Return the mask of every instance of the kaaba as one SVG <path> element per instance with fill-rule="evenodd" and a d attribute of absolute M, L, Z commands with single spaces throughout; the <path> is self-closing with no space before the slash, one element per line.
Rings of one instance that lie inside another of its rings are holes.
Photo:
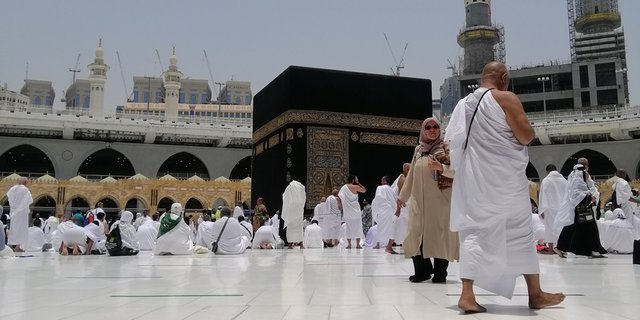
<path fill-rule="evenodd" d="M 313 209 L 322 197 L 330 195 L 332 188 L 340 188 L 351 174 L 357 175 L 361 183 L 368 191 L 359 198 L 372 201 L 382 176 L 387 175 L 394 179 L 401 173 L 403 163 L 410 162 L 414 149 L 417 144 L 422 121 L 432 114 L 432 91 L 431 80 L 294 66 L 290 66 L 254 96 L 252 171 L 252 202 L 262 196 L 271 215 L 282 207 L 282 194 L 293 176 L 305 185 L 307 194 L 306 215 L 311 215 Z"/>

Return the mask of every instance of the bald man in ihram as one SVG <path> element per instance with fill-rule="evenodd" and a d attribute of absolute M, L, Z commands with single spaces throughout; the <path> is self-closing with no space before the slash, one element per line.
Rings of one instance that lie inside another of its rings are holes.
<path fill-rule="evenodd" d="M 509 75 L 504 63 L 490 62 L 483 70 L 480 88 L 461 100 L 455 108 L 446 131 L 445 140 L 450 141 L 452 166 L 455 171 L 451 204 L 451 230 L 460 234 L 460 276 L 463 284 L 458 306 L 465 313 L 486 312 L 486 308 L 478 304 L 473 289 L 474 285 L 509 299 L 513 296 L 516 278 L 523 274 L 528 288 L 529 308 L 540 309 L 561 303 L 565 297 L 562 293 L 550 294 L 540 289 L 539 266 L 534 246 L 528 183 L 525 172 L 529 161 L 527 146 L 535 137 L 519 98 L 507 90 L 509 83 Z"/>

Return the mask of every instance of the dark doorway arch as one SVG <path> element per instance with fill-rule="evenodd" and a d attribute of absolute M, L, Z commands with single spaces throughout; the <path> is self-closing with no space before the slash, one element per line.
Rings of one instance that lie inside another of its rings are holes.
<path fill-rule="evenodd" d="M 164 197 L 158 202 L 157 209 L 160 213 L 167 212 L 169 212 L 173 203 L 177 202 L 176 201 L 168 197 Z"/>
<path fill-rule="evenodd" d="M 229 179 L 234 180 L 241 180 L 251 176 L 252 161 L 252 157 L 251 156 L 247 156 L 236 163 L 236 164 L 229 175 Z"/>
<path fill-rule="evenodd" d="M 213 202 L 212 209 L 214 211 L 219 207 L 229 206 L 228 202 L 224 199 L 222 198 L 218 198 Z"/>
<path fill-rule="evenodd" d="M 185 213 L 186 211 L 193 212 L 198 212 L 202 211 L 203 207 L 203 203 L 199 200 L 195 198 L 191 198 L 186 202 L 185 207 Z"/>
<path fill-rule="evenodd" d="M 55 170 L 52 162 L 48 156 L 41 150 L 31 145 L 20 145 L 8 150 L 0 156 L 0 176 L 9 175 L 14 172 L 22 176 L 31 177 L 38 177 L 48 173 L 48 174 L 55 177 Z"/>
<path fill-rule="evenodd" d="M 117 219 L 119 216 L 119 206 L 117 202 L 113 199 L 109 197 L 104 197 L 98 201 L 94 207 L 97 207 L 98 203 L 102 201 L 102 208 L 105 213 L 107 220 L 113 219 Z"/>
<path fill-rule="evenodd" d="M 526 175 L 528 179 L 535 182 L 539 182 L 540 180 L 540 178 L 537 170 L 534 165 L 530 162 L 529 162 L 527 167 L 526 170 Z"/>
<path fill-rule="evenodd" d="M 75 196 L 69 201 L 65 207 L 65 214 L 68 218 L 73 212 L 80 211 L 85 212 L 89 210 L 90 208 L 89 202 L 84 198 L 81 196 Z"/>
<path fill-rule="evenodd" d="M 37 213 L 41 218 L 46 220 L 49 216 L 55 215 L 56 207 L 56 201 L 50 195 L 46 195 L 41 197 L 35 201 L 32 207 L 32 217 L 35 218 Z"/>
<path fill-rule="evenodd" d="M 185 152 L 181 152 L 173 155 L 163 162 L 157 174 L 157 177 L 161 177 L 167 174 L 179 179 L 186 179 L 192 176 L 196 175 L 204 179 L 209 179 L 209 174 L 208 170 L 202 161 L 198 158 L 190 153 Z"/>
<path fill-rule="evenodd" d="M 135 214 L 135 213 L 139 212 L 141 213 L 146 210 L 148 210 L 148 208 L 143 200 L 135 197 L 128 200 L 125 205 L 125 210 L 129 211 Z"/>
<path fill-rule="evenodd" d="M 78 170 L 77 174 L 91 180 L 99 180 L 109 176 L 116 178 L 126 178 L 135 175 L 135 170 L 129 159 L 121 153 L 113 149 L 107 148 L 95 152 L 86 158 Z"/>
<path fill-rule="evenodd" d="M 561 175 L 567 176 L 571 173 L 575 164 L 577 164 L 577 160 L 582 157 L 586 158 L 589 162 L 589 173 L 594 180 L 600 180 L 607 179 L 615 175 L 616 167 L 612 161 L 605 155 L 597 151 L 589 149 L 584 149 L 574 154 L 567 159 L 563 165 L 561 171 Z"/>

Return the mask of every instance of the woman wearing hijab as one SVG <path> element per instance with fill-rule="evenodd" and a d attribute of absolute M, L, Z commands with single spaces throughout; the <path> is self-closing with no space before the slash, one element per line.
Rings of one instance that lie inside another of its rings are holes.
<path fill-rule="evenodd" d="M 119 233 L 122 245 L 120 249 L 113 250 L 109 250 L 109 254 L 113 256 L 130 255 L 134 255 L 138 254 L 139 250 L 139 245 L 137 240 L 135 228 L 132 223 L 133 219 L 133 214 L 129 211 L 123 211 L 119 220 L 111 226 L 111 230 L 109 236 L 111 237 L 113 230 L 117 228 L 119 229 Z"/>
<path fill-rule="evenodd" d="M 449 168 L 449 156 L 448 149 L 442 138 L 440 122 L 434 118 L 427 118 L 422 125 L 420 136 L 420 144 L 416 147 L 409 172 L 398 197 L 398 206 L 403 207 L 410 198 L 410 207 L 408 229 L 406 238 L 403 244 L 405 257 L 413 259 L 415 274 L 408 279 L 412 282 L 420 282 L 428 280 L 433 276 L 432 283 L 442 283 L 446 282 L 448 262 L 459 259 L 459 247 L 458 234 L 449 231 L 451 191 L 453 173 Z M 434 260 L 432 265 L 430 258 Z"/>

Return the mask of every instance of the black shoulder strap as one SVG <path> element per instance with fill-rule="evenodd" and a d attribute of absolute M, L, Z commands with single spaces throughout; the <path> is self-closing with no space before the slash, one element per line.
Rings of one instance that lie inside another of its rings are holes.
<path fill-rule="evenodd" d="M 223 233 L 230 218 L 228 216 L 228 218 L 223 225 L 222 229 L 216 241 L 216 243 L 219 243 L 219 239 L 220 240 Z"/>
<path fill-rule="evenodd" d="M 479 108 L 481 102 L 484 96 L 490 91 L 494 89 L 495 88 L 489 88 L 482 94 L 478 102 L 473 114 L 468 128 L 466 142 L 465 140 L 464 150 L 468 149 L 467 148 L 468 142 L 470 136 L 470 132 L 474 119 Z"/>

